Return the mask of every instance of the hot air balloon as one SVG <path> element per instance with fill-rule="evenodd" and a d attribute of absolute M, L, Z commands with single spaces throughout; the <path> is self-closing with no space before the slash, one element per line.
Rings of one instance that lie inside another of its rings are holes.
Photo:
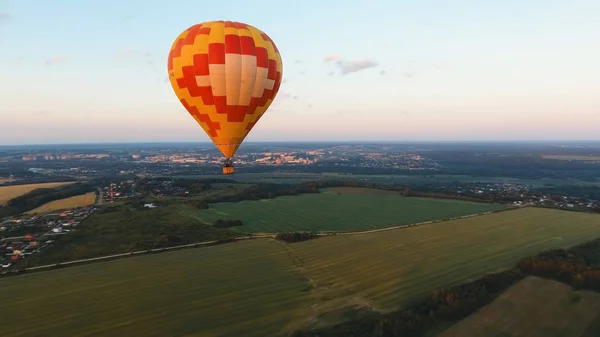
<path fill-rule="evenodd" d="M 238 22 L 226 21 L 210 21 L 191 26 L 180 34 L 173 43 L 168 58 L 168 69 L 171 86 L 184 107 L 208 135 L 226 159 L 223 168 L 223 174 L 233 174 L 233 157 L 243 141 L 272 103 L 280 87 L 283 67 L 280 54 L 276 46 L 269 36 L 260 30 L 250 25 Z"/>

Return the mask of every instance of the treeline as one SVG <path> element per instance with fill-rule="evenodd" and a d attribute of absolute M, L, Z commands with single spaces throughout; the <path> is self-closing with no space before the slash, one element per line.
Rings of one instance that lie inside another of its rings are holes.
<path fill-rule="evenodd" d="M 16 215 L 36 208 L 46 203 L 56 200 L 62 199 L 95 191 L 96 189 L 93 184 L 87 183 L 80 182 L 53 188 L 44 188 L 36 189 L 28 193 L 9 200 L 6 206 L 0 208 L 0 217 Z"/>
<path fill-rule="evenodd" d="M 384 314 L 374 314 L 332 326 L 314 330 L 297 331 L 293 337 L 356 337 L 360 336 L 379 337 L 395 336 L 412 337 L 422 337 L 429 331 L 437 328 L 452 321 L 456 322 L 470 315 L 494 299 L 504 291 L 525 277 L 530 276 L 537 276 L 547 278 L 568 284 L 576 288 L 600 291 L 600 238 L 568 249 L 556 249 L 543 252 L 535 256 L 523 258 L 517 264 L 515 268 L 502 272 L 485 275 L 477 280 L 434 292 L 406 309 Z"/>
<path fill-rule="evenodd" d="M 390 191 L 394 191 L 404 196 L 408 196 L 411 189 L 403 185 L 391 184 L 383 184 L 369 183 L 352 180 L 340 179 L 342 180 L 328 180 L 310 181 L 301 183 L 300 185 L 313 186 L 319 189 L 325 188 L 340 187 L 368 188 L 384 190 Z"/>
<path fill-rule="evenodd" d="M 433 192 L 413 191 L 412 190 L 408 192 L 407 196 L 414 197 L 436 198 L 437 199 L 448 199 L 465 201 L 478 202 L 493 203 L 497 201 L 492 198 L 480 198 L 469 196 L 455 194 L 437 193 Z"/>
<path fill-rule="evenodd" d="M 399 195 L 411 197 L 423 197 L 449 199 L 477 202 L 495 202 L 494 198 L 480 198 L 455 194 L 437 193 L 412 190 L 408 186 L 397 185 L 369 183 L 350 180 L 321 180 L 317 181 L 309 181 L 296 184 L 259 183 L 248 188 L 235 195 L 220 195 L 204 200 L 209 203 L 226 202 L 237 202 L 245 200 L 254 200 L 275 198 L 281 196 L 288 196 L 309 193 L 320 193 L 320 189 L 335 187 L 344 187 L 367 188 L 398 192 Z"/>
<path fill-rule="evenodd" d="M 600 292 L 600 240 L 593 241 L 569 250 L 559 249 L 549 251 L 534 257 L 529 257 L 521 260 L 518 266 L 524 272 L 529 274 L 552 279 L 568 284 L 578 289 L 586 289 Z"/>
<path fill-rule="evenodd" d="M 353 187 L 368 188 L 398 192 L 400 195 L 408 197 L 421 197 L 441 199 L 449 199 L 476 202 L 484 202 L 489 203 L 496 202 L 495 198 L 485 197 L 480 198 L 473 196 L 457 195 L 459 194 L 434 192 L 411 189 L 412 188 L 402 185 L 397 185 L 369 183 L 349 180 L 326 180 L 324 181 L 316 181 L 303 183 L 309 185 L 314 185 L 319 188 L 342 187 Z"/>
<path fill-rule="evenodd" d="M 285 241 L 283 242 L 293 243 L 300 242 L 312 239 L 318 238 L 318 235 L 316 233 L 304 232 L 279 232 L 275 237 L 276 240 Z"/>
<path fill-rule="evenodd" d="M 228 202 L 237 202 L 245 200 L 251 200 L 268 199 L 283 196 L 289 196 L 307 193 L 319 193 L 318 187 L 302 184 L 285 184 L 263 183 L 259 183 L 248 188 L 234 195 L 220 195 L 206 199 L 205 201 L 209 203 Z"/>

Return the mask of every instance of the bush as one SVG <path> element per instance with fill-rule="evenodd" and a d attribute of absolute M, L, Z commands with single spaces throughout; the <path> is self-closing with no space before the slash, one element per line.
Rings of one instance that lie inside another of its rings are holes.
<path fill-rule="evenodd" d="M 304 232 L 281 232 L 283 233 L 278 233 L 275 238 L 278 240 L 290 243 L 292 243 L 304 241 L 316 238 L 318 237 L 318 235 L 314 233 Z"/>

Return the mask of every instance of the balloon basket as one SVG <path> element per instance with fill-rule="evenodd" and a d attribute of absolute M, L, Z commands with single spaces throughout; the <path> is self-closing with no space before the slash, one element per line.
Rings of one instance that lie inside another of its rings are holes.
<path fill-rule="evenodd" d="M 229 175 L 234 174 L 234 167 L 231 165 L 224 165 L 223 168 L 223 174 L 225 175 Z"/>

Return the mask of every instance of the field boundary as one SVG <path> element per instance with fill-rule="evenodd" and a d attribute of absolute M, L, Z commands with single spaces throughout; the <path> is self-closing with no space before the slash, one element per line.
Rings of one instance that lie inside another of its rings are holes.
<path fill-rule="evenodd" d="M 278 233 L 262 233 L 259 235 L 250 235 L 227 239 L 206 241 L 176 246 L 143 250 L 85 259 L 75 260 L 71 261 L 26 268 L 3 272 L 0 277 L 5 277 L 21 275 L 33 272 L 39 272 L 43 271 L 93 263 L 106 262 L 119 259 L 150 254 L 156 254 L 185 249 L 207 247 L 247 240 L 260 239 L 274 239 Z M 425 225 L 468 218 L 488 215 L 496 213 L 521 209 L 529 206 L 528 204 L 516 207 L 508 207 L 503 209 L 449 218 L 395 226 L 356 232 L 320 232 L 315 234 L 320 237 L 342 235 L 357 235 L 374 233 L 384 231 L 396 230 Z"/>

